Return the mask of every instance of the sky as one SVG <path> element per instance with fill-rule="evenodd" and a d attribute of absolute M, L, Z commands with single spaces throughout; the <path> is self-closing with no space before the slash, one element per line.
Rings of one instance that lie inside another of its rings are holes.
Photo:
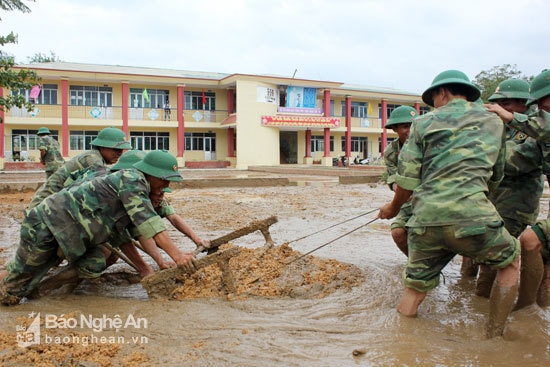
<path fill-rule="evenodd" d="M 18 44 L 1 47 L 3 51 L 15 57 L 17 63 L 27 63 L 37 53 L 48 55 L 52 52 L 63 61 L 72 62 L 226 73 L 263 74 L 390 88 L 421 94 L 437 74 L 448 69 L 459 69 L 472 79 L 481 72 L 506 64 L 514 65 L 526 76 L 533 76 L 550 67 L 550 0 L 463 0 L 459 1 L 429 0 L 291 0 L 268 1 L 258 0 L 38 0 L 31 2 L 23 0 L 32 9 L 30 13 L 0 11 L 0 35 L 7 35 L 11 30 L 18 35 Z"/>

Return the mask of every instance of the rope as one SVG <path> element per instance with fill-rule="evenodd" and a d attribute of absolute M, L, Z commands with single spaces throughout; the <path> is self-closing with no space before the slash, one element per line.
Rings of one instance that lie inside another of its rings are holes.
<path fill-rule="evenodd" d="M 322 232 L 337 226 L 356 219 L 361 217 L 372 213 L 378 210 L 380 208 L 376 208 L 372 210 L 367 212 L 345 220 L 341 222 L 334 224 L 328 227 L 310 234 L 301 237 L 291 241 L 287 242 L 287 244 L 292 244 L 290 243 L 296 242 L 311 236 Z"/>

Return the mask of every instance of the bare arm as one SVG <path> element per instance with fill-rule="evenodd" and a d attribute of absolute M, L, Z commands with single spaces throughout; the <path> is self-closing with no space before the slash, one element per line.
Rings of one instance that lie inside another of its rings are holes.
<path fill-rule="evenodd" d="M 168 219 L 174 227 L 189 238 L 198 246 L 202 246 L 206 248 L 209 248 L 209 241 L 201 239 L 201 237 L 196 234 L 191 228 L 183 219 L 182 217 L 177 214 L 172 214 L 165 217 Z"/>
<path fill-rule="evenodd" d="M 121 245 L 120 247 L 122 251 L 135 266 L 137 267 L 141 277 L 145 277 L 146 276 L 154 273 L 152 269 L 149 266 L 144 260 L 137 250 L 135 246 L 130 242 Z"/>
<path fill-rule="evenodd" d="M 394 218 L 398 214 L 400 209 L 403 204 L 409 200 L 412 194 L 412 191 L 404 189 L 396 185 L 396 189 L 392 201 L 388 203 L 381 207 L 377 218 L 384 219 L 389 219 Z"/>
<path fill-rule="evenodd" d="M 179 250 L 173 242 L 166 231 L 163 231 L 156 234 L 153 238 L 158 246 L 162 249 L 174 260 L 176 264 L 186 264 L 190 262 L 195 256 L 191 253 L 185 253 Z"/>
<path fill-rule="evenodd" d="M 146 239 L 142 236 L 139 236 L 138 239 L 143 249 L 158 265 L 160 269 L 166 269 L 171 267 L 174 263 L 165 262 L 159 249 L 153 238 Z"/>

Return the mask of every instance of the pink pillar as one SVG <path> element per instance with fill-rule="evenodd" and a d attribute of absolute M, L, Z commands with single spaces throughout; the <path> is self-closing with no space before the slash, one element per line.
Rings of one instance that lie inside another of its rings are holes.
<path fill-rule="evenodd" d="M 311 157 L 311 130 L 309 129 L 308 128 L 305 132 L 305 152 L 306 152 L 305 156 L 307 157 Z"/>
<path fill-rule="evenodd" d="M 386 148 L 387 144 L 387 131 L 385 125 L 386 127 L 387 117 L 387 101 L 386 99 L 382 99 L 381 103 L 382 117 L 381 115 L 382 121 L 382 126 L 383 130 L 382 135 L 382 139 L 381 156 L 383 156 L 383 153 Z"/>
<path fill-rule="evenodd" d="M 345 142 L 345 156 L 348 157 L 348 163 L 351 156 L 351 97 L 347 95 L 345 101 L 346 113 L 345 119 L 346 123 Z"/>
<path fill-rule="evenodd" d="M 123 82 L 122 85 L 122 119 L 122 129 L 126 135 L 128 138 L 129 136 L 129 114 L 128 116 L 129 108 L 129 86 L 127 82 Z"/>
<path fill-rule="evenodd" d="M 69 141 L 68 114 L 69 95 L 68 80 L 63 78 L 61 81 L 61 109 L 62 133 L 61 131 L 62 137 L 62 153 L 63 157 L 69 157 Z"/>
<path fill-rule="evenodd" d="M 0 109 L 0 158 L 5 158 L 5 153 L 4 155 L 5 149 L 5 113 L 3 109 Z M 4 98 L 4 88 L 0 87 L 0 98 Z"/>
<path fill-rule="evenodd" d="M 234 113 L 235 112 L 234 99 L 234 89 L 228 89 L 227 91 L 228 109 L 228 113 L 229 115 Z"/>
<path fill-rule="evenodd" d="M 414 105 L 415 110 L 416 108 L 417 114 L 418 115 L 420 115 L 420 104 L 419 102 L 415 102 Z"/>
<path fill-rule="evenodd" d="M 325 118 L 330 116 L 330 90 L 324 90 L 323 110 Z M 330 157 L 330 128 L 325 128 L 324 131 L 324 157 Z"/>
<path fill-rule="evenodd" d="M 185 142 L 184 135 L 185 131 L 184 110 L 184 85 L 177 85 L 177 119 L 178 123 L 177 136 L 177 157 L 183 157 L 185 150 Z"/>
<path fill-rule="evenodd" d="M 234 136 L 235 130 L 233 127 L 229 127 L 228 130 L 227 135 L 228 133 L 228 157 L 235 157 L 234 146 Z"/>

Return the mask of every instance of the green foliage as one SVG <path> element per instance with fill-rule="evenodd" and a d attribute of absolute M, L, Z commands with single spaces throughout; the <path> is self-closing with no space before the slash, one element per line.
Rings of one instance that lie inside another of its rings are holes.
<path fill-rule="evenodd" d="M 522 72 L 517 69 L 517 65 L 504 64 L 500 66 L 494 66 L 492 69 L 483 71 L 476 75 L 472 81 L 481 91 L 481 98 L 485 103 L 494 92 L 496 88 L 502 81 L 513 78 L 529 81 L 534 77 L 527 77 L 522 74 Z"/>
<path fill-rule="evenodd" d="M 32 56 L 27 58 L 29 63 L 45 63 L 58 62 L 62 61 L 55 53 L 55 52 L 50 50 L 50 54 L 49 56 L 40 52 Z"/>

